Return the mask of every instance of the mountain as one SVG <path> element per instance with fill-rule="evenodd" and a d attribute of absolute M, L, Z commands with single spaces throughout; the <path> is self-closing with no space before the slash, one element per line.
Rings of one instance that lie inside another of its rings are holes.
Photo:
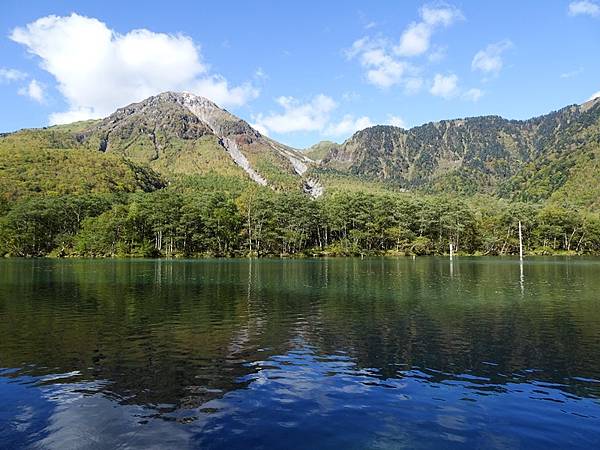
<path fill-rule="evenodd" d="M 392 126 L 375 126 L 359 131 L 341 145 L 332 147 L 323 158 L 320 170 L 348 173 L 364 178 L 383 181 L 399 187 L 470 194 L 482 192 L 528 200 L 538 200 L 548 198 L 568 183 L 573 183 L 582 170 L 590 177 L 587 161 L 594 161 L 599 152 L 600 132 L 600 98 L 581 105 L 572 105 L 546 115 L 523 121 L 509 120 L 496 116 L 477 117 L 436 122 L 406 130 Z M 594 171 L 596 178 L 600 172 Z"/>
<path fill-rule="evenodd" d="M 407 130 L 391 126 L 374 126 L 358 132 L 342 144 L 324 141 L 302 151 L 281 144 L 263 135 L 244 121 L 205 98 L 186 93 L 165 92 L 119 109 L 106 118 L 46 128 L 24 130 L 0 135 L 0 190 L 6 199 L 42 192 L 57 193 L 151 191 L 188 176 L 203 176 L 205 185 L 210 180 L 234 181 L 239 184 L 254 183 L 279 191 L 303 191 L 316 198 L 327 190 L 383 192 L 397 190 L 469 194 L 482 193 L 523 201 L 554 201 L 584 207 L 600 208 L 600 99 L 564 108 L 546 115 L 523 121 L 507 120 L 497 116 L 474 117 L 430 123 Z"/>
<path fill-rule="evenodd" d="M 315 180 L 304 177 L 312 160 L 296 150 L 270 139 L 251 127 L 248 123 L 225 110 L 205 98 L 186 93 L 166 92 L 122 108 L 79 134 L 75 137 L 85 146 L 109 153 L 118 153 L 136 162 L 145 164 L 165 175 L 180 174 L 202 174 L 212 171 L 222 174 L 244 176 L 263 186 L 269 186 L 279 189 L 302 187 L 314 195 L 318 195 L 319 187 Z"/>
<path fill-rule="evenodd" d="M 0 134 L 0 256 L 68 256 L 206 256 L 287 255 L 444 254 L 450 242 L 459 252 L 503 255 L 518 252 L 518 223 L 522 223 L 526 249 L 534 254 L 600 254 L 600 100 L 572 106 L 526 121 L 512 121 L 493 116 L 442 121 L 407 130 L 380 125 L 358 132 L 344 143 L 321 142 L 302 153 L 262 135 L 247 123 L 206 99 L 189 94 L 166 92 L 120 109 L 103 119 Z M 327 195 L 315 203 L 310 197 L 319 197 L 326 189 Z"/>
<path fill-rule="evenodd" d="M 261 134 L 247 123 L 205 98 L 186 93 L 166 92 L 119 109 L 104 119 L 63 126 L 32 130 L 25 130 L 0 136 L 0 148 L 16 151 L 58 150 L 73 149 L 93 151 L 97 154 L 89 158 L 98 158 L 98 154 L 118 156 L 139 167 L 146 167 L 168 178 L 180 175 L 200 175 L 213 174 L 240 178 L 279 190 L 302 189 L 316 198 L 324 190 L 317 180 L 306 175 L 307 171 L 314 162 L 301 152 L 277 142 Z"/>

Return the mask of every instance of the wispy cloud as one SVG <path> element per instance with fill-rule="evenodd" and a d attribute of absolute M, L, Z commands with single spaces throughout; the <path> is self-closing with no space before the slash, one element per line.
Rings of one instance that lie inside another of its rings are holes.
<path fill-rule="evenodd" d="M 484 93 L 481 89 L 477 88 L 472 88 L 465 91 L 462 95 L 463 99 L 474 102 L 477 102 L 484 94 Z"/>
<path fill-rule="evenodd" d="M 457 98 L 464 101 L 477 102 L 485 94 L 480 88 L 474 88 L 466 89 L 460 86 L 459 77 L 453 73 L 443 74 L 438 72 L 433 79 L 429 91 L 433 95 L 447 100 Z"/>
<path fill-rule="evenodd" d="M 373 126 L 373 124 L 370 118 L 366 116 L 363 116 L 355 119 L 352 115 L 345 115 L 341 121 L 332 123 L 325 129 L 324 134 L 331 136 L 341 136 L 350 135 L 357 131 Z"/>
<path fill-rule="evenodd" d="M 10 82 L 24 80 L 28 75 L 24 72 L 20 71 L 16 69 L 6 68 L 0 68 L 0 82 Z"/>
<path fill-rule="evenodd" d="M 262 67 L 258 67 L 255 71 L 254 74 L 254 78 L 261 81 L 268 80 L 269 78 L 268 74 L 266 73 Z"/>
<path fill-rule="evenodd" d="M 408 128 L 404 119 L 396 115 L 388 115 L 387 124 L 390 125 L 402 128 Z"/>
<path fill-rule="evenodd" d="M 421 20 L 410 24 L 404 31 L 401 36 L 398 44 L 394 49 L 395 53 L 401 56 L 410 57 L 420 55 L 424 53 L 429 49 L 432 36 L 435 31 L 441 28 L 447 27 L 459 20 L 464 19 L 462 12 L 458 9 L 449 5 L 441 4 L 436 6 L 430 5 L 423 6 L 420 11 Z"/>
<path fill-rule="evenodd" d="M 428 57 L 428 61 L 432 63 L 436 63 L 441 61 L 446 57 L 447 47 L 445 46 L 437 46 L 429 53 Z"/>
<path fill-rule="evenodd" d="M 571 16 L 585 15 L 596 18 L 600 16 L 600 5 L 595 2 L 587 0 L 583 0 L 579 1 L 575 1 L 570 3 L 568 7 L 568 11 Z"/>
<path fill-rule="evenodd" d="M 443 3 L 424 5 L 419 11 L 420 20 L 411 23 L 403 31 L 398 40 L 386 37 L 379 37 L 366 36 L 355 41 L 345 53 L 349 60 L 357 60 L 363 68 L 366 82 L 382 89 L 388 89 L 394 86 L 402 86 L 407 94 L 413 94 L 419 91 L 423 85 L 423 70 L 413 58 L 424 55 L 432 48 L 432 37 L 437 30 L 447 27 L 464 18 L 462 12 L 456 7 Z M 445 51 L 445 46 L 433 46 L 433 51 L 428 55 L 429 62 L 436 62 L 443 58 Z"/>
<path fill-rule="evenodd" d="M 503 53 L 507 50 L 513 47 L 513 45 L 511 41 L 507 39 L 491 44 L 476 53 L 473 58 L 471 66 L 473 71 L 480 71 L 485 74 L 492 75 L 498 75 L 502 69 L 504 64 L 503 57 Z"/>
<path fill-rule="evenodd" d="M 351 48 L 346 51 L 346 54 L 349 59 L 357 58 L 364 69 L 367 82 L 381 89 L 386 89 L 398 84 L 403 84 L 407 81 L 405 76 L 410 74 L 413 78 L 418 75 L 418 70 L 412 65 L 406 61 L 401 60 L 395 57 L 389 50 L 389 44 L 384 40 L 365 37 L 354 42 Z"/>
<path fill-rule="evenodd" d="M 18 90 L 18 94 L 28 97 L 33 100 L 39 103 L 44 103 L 45 99 L 45 91 L 43 85 L 33 78 L 26 87 L 23 87 Z"/>
<path fill-rule="evenodd" d="M 584 69 L 582 68 L 578 68 L 578 69 L 567 72 L 565 72 L 560 74 L 560 78 L 565 79 L 567 79 L 575 77 L 583 73 L 584 71 Z"/>
<path fill-rule="evenodd" d="M 336 120 L 332 117 L 333 113 L 338 107 L 338 103 L 332 98 L 323 94 L 319 94 L 306 101 L 302 101 L 294 97 L 282 96 L 276 99 L 276 103 L 284 110 L 280 112 L 271 112 L 267 114 L 259 114 L 254 116 L 252 126 L 265 135 L 269 135 L 273 133 L 284 134 L 302 132 L 316 132 L 324 136 L 337 137 L 350 135 L 358 131 L 373 125 L 372 120 L 367 116 L 361 116 L 357 117 L 351 114 L 345 114 L 341 119 Z"/>

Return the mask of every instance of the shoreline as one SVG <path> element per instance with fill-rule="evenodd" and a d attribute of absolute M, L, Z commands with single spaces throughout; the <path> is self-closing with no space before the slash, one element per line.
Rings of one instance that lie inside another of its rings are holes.
<path fill-rule="evenodd" d="M 332 259 L 355 258 L 361 259 L 370 258 L 446 258 L 450 260 L 455 260 L 462 258 L 487 258 L 510 259 L 519 259 L 519 254 L 492 255 L 488 254 L 454 254 L 452 259 L 449 254 L 430 254 L 424 255 L 402 254 L 357 254 L 351 255 L 317 254 L 267 255 L 260 256 L 252 255 L 219 256 L 217 255 L 190 255 L 160 256 L 126 255 L 95 256 L 87 255 L 61 256 L 50 255 L 32 256 L 3 255 L 1 259 L 29 259 L 52 260 L 73 260 L 77 259 L 100 260 L 207 260 L 211 259 L 228 260 L 241 259 L 264 260 L 292 260 L 315 259 Z M 523 259 L 531 259 L 555 257 L 590 258 L 600 258 L 600 254 L 562 253 L 554 253 L 552 254 L 525 254 Z"/>

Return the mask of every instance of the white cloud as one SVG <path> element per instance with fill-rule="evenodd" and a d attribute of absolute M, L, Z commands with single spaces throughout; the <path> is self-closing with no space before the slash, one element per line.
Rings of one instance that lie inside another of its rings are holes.
<path fill-rule="evenodd" d="M 400 82 L 406 69 L 406 63 L 396 60 L 390 56 L 382 49 L 371 49 L 362 54 L 361 61 L 362 65 L 368 68 L 366 75 L 370 83 L 381 88 L 387 88 Z"/>
<path fill-rule="evenodd" d="M 458 77 L 454 74 L 445 75 L 441 74 L 436 74 L 434 78 L 432 86 L 430 89 L 430 93 L 435 96 L 439 96 L 446 99 L 452 98 L 458 94 Z"/>
<path fill-rule="evenodd" d="M 275 101 L 285 110 L 281 113 L 271 113 L 267 115 L 260 114 L 253 118 L 258 130 L 262 129 L 267 132 L 284 133 L 303 131 L 321 131 L 326 127 L 329 121 L 331 112 L 337 107 L 336 102 L 331 98 L 320 93 L 308 102 L 302 103 L 298 100 L 292 97 L 281 96 Z"/>
<path fill-rule="evenodd" d="M 419 55 L 427 51 L 429 47 L 432 30 L 426 23 L 413 23 L 402 34 L 399 45 L 395 48 L 395 52 L 399 55 L 404 56 L 414 56 Z"/>
<path fill-rule="evenodd" d="M 259 96 L 259 90 L 253 86 L 250 82 L 245 82 L 237 86 L 231 87 L 226 79 L 220 75 L 209 75 L 190 83 L 189 87 L 180 89 L 189 92 L 206 97 L 221 106 L 240 106 Z M 173 89 L 161 89 L 158 91 L 171 90 Z"/>
<path fill-rule="evenodd" d="M 483 95 L 484 94 L 482 90 L 477 88 L 472 88 L 463 93 L 463 98 L 466 100 L 476 102 L 480 99 Z"/>
<path fill-rule="evenodd" d="M 587 15 L 593 17 L 600 17 L 600 6 L 598 3 L 587 0 L 580 1 L 575 1 L 570 3 L 568 9 L 571 16 L 583 15 Z"/>
<path fill-rule="evenodd" d="M 390 125 L 402 128 L 407 128 L 405 121 L 400 117 L 398 116 L 393 115 L 389 115 L 388 117 L 387 124 Z"/>
<path fill-rule="evenodd" d="M 349 59 L 357 58 L 364 69 L 367 82 L 381 89 L 386 89 L 397 84 L 404 84 L 405 88 L 409 89 L 408 83 L 410 79 L 414 87 L 414 80 L 417 76 L 418 70 L 413 66 L 407 62 L 394 57 L 388 50 L 389 45 L 386 40 L 378 39 L 372 39 L 368 37 L 364 37 L 354 42 L 351 48 L 345 52 Z M 409 78 L 405 76 L 411 75 Z"/>
<path fill-rule="evenodd" d="M 387 89 L 396 85 L 403 86 L 406 93 L 411 94 L 418 92 L 423 84 L 421 69 L 407 60 L 408 58 L 420 55 L 427 52 L 431 46 L 431 39 L 434 32 L 440 28 L 447 27 L 459 20 L 464 19 L 460 10 L 447 4 L 440 3 L 435 5 L 425 5 L 419 10 L 420 20 L 412 23 L 401 34 L 399 42 L 395 45 L 388 38 L 373 38 L 366 36 L 355 41 L 346 52 L 347 59 L 357 59 L 365 71 L 365 77 L 367 82 L 381 89 Z M 445 51 L 445 46 L 436 46 L 429 58 L 431 62 L 439 61 L 443 58 Z"/>
<path fill-rule="evenodd" d="M 446 75 L 438 73 L 434 77 L 429 91 L 432 95 L 444 98 L 446 100 L 459 97 L 458 98 L 465 101 L 477 102 L 485 93 L 479 88 L 462 89 L 459 84 L 459 79 L 457 75 L 452 73 Z"/>
<path fill-rule="evenodd" d="M 268 129 L 259 123 L 250 123 L 250 126 L 261 133 L 261 134 L 265 136 L 269 136 L 269 132 Z"/>
<path fill-rule="evenodd" d="M 21 95 L 26 96 L 35 101 L 39 103 L 43 103 L 45 99 L 44 89 L 42 85 L 36 80 L 32 79 L 26 87 L 23 87 L 18 90 L 18 94 Z"/>
<path fill-rule="evenodd" d="M 308 101 L 303 102 L 293 97 L 281 96 L 275 101 L 283 108 L 283 112 L 278 113 L 260 114 L 254 117 L 251 126 L 266 136 L 272 133 L 315 132 L 325 136 L 333 136 L 337 137 L 350 135 L 355 132 L 374 125 L 368 116 L 356 117 L 350 114 L 346 114 L 338 121 L 332 120 L 332 114 L 339 105 L 330 97 L 320 93 Z"/>
<path fill-rule="evenodd" d="M 497 74 L 501 71 L 503 64 L 502 56 L 503 52 L 512 47 L 512 42 L 508 40 L 504 40 L 499 42 L 488 45 L 485 49 L 478 51 L 475 55 L 472 61 L 472 70 L 478 70 L 487 74 Z"/>
<path fill-rule="evenodd" d="M 434 27 L 437 26 L 443 26 L 447 27 L 455 22 L 464 18 L 460 10 L 450 5 L 444 4 L 436 5 L 426 5 L 421 8 L 420 13 L 424 23 Z"/>
<path fill-rule="evenodd" d="M 356 119 L 351 115 L 345 115 L 340 122 L 330 124 L 326 129 L 324 134 L 332 136 L 350 135 L 360 130 L 370 127 L 374 125 L 368 116 L 363 116 Z"/>
<path fill-rule="evenodd" d="M 447 47 L 445 46 L 437 46 L 437 47 L 433 49 L 430 53 L 427 58 L 430 63 L 437 63 L 443 60 L 446 56 Z"/>
<path fill-rule="evenodd" d="M 425 53 L 429 48 L 432 35 L 438 28 L 447 27 L 459 20 L 463 18 L 461 11 L 456 8 L 449 5 L 438 5 L 440 6 L 425 5 L 420 10 L 421 21 L 411 23 L 402 34 L 399 43 L 394 49 L 395 53 L 401 56 L 410 57 L 419 55 Z"/>
<path fill-rule="evenodd" d="M 587 101 L 589 101 L 593 100 L 597 98 L 600 98 L 600 91 L 597 92 L 593 94 L 592 95 Z"/>
<path fill-rule="evenodd" d="M 0 82 L 4 81 L 9 82 L 22 80 L 26 78 L 27 74 L 21 71 L 15 69 L 5 68 L 0 68 Z"/>
<path fill-rule="evenodd" d="M 78 109 L 72 109 L 68 111 L 62 112 L 58 112 L 50 114 L 49 119 L 49 123 L 52 125 L 69 123 L 86 120 L 96 117 L 96 113 L 90 108 L 85 108 L 83 107 Z"/>
<path fill-rule="evenodd" d="M 120 35 L 98 19 L 72 14 L 64 17 L 47 16 L 12 31 L 10 39 L 27 47 L 28 52 L 40 58 L 42 68 L 54 76 L 69 107 L 68 111 L 51 115 L 51 121 L 68 120 L 74 117 L 81 119 L 108 115 L 117 108 L 127 104 L 167 90 L 188 91 L 205 96 L 224 106 L 234 106 L 243 104 L 259 95 L 257 89 L 247 82 L 233 87 L 222 76 L 210 73 L 207 65 L 203 62 L 199 48 L 189 36 L 158 33 L 143 29 L 133 30 Z"/>

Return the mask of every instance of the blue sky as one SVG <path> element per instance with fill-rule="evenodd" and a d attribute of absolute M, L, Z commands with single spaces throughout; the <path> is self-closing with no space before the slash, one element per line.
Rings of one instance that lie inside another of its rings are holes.
<path fill-rule="evenodd" d="M 388 123 L 408 127 L 439 119 L 491 114 L 520 119 L 542 114 L 569 104 L 581 103 L 600 91 L 600 0 L 561 1 L 443 2 L 390 1 L 370 2 L 275 1 L 231 2 L 169 1 L 42 1 L 28 2 L 4 0 L 0 9 L 0 132 L 107 115 L 118 107 L 166 90 L 184 90 L 207 96 L 279 141 L 301 148 L 324 139 L 342 141 L 358 129 L 374 124 Z"/>

